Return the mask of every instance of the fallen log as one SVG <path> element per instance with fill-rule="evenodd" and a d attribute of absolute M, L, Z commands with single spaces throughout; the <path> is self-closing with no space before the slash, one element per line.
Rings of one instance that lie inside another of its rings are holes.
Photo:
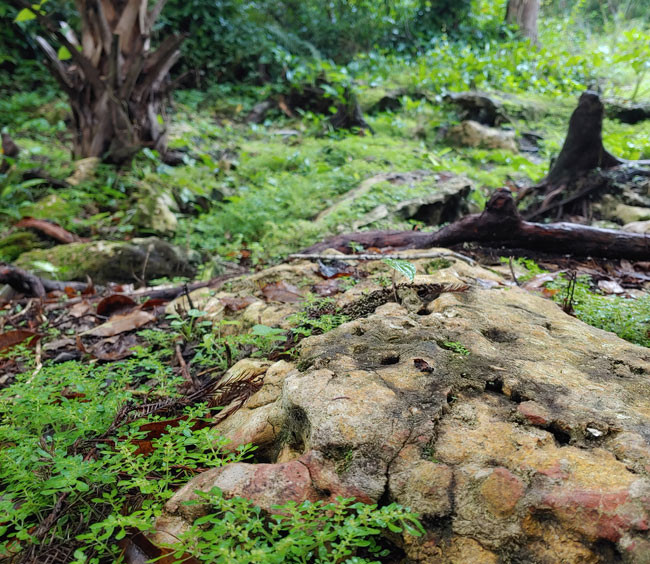
<path fill-rule="evenodd" d="M 0 263 L 0 284 L 6 284 L 16 291 L 30 297 L 44 298 L 48 292 L 57 291 L 63 291 L 67 288 L 71 288 L 76 291 L 83 291 L 88 289 L 90 282 L 66 281 L 55 281 L 43 278 L 14 266 Z M 162 288 L 158 287 L 141 289 L 130 293 L 131 296 L 152 299 L 171 300 L 183 294 L 202 288 L 218 288 L 228 280 L 249 272 L 244 268 L 237 267 L 234 272 L 228 273 L 205 281 Z M 97 290 L 104 290 L 100 285 Z"/>
<path fill-rule="evenodd" d="M 64 291 L 67 286 L 76 291 L 83 291 L 88 287 L 88 283 L 71 281 L 65 282 L 55 281 L 41 278 L 29 272 L 13 266 L 0 264 L 0 284 L 6 284 L 12 287 L 16 291 L 20 292 L 30 297 L 35 297 L 44 298 L 47 292 L 56 291 Z"/>
<path fill-rule="evenodd" d="M 305 249 L 303 253 L 318 253 L 330 248 L 344 253 L 350 250 L 350 242 L 368 247 L 402 249 L 448 247 L 466 242 L 472 242 L 561 254 L 610 258 L 624 258 L 632 260 L 650 260 L 650 236 L 570 223 L 541 224 L 524 221 L 520 215 L 510 191 L 504 188 L 494 193 L 481 214 L 468 215 L 436 232 L 400 231 L 371 231 L 338 235 Z"/>

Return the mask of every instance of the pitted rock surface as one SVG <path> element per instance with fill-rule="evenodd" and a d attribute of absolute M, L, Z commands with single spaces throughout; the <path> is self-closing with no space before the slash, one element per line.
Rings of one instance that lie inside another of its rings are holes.
<path fill-rule="evenodd" d="M 289 499 L 331 499 L 340 494 L 378 503 L 397 501 L 420 513 L 428 534 L 421 538 L 403 537 L 404 561 L 448 564 L 473 563 L 569 564 L 650 563 L 650 352 L 572 318 L 552 302 L 508 285 L 494 272 L 456 262 L 452 267 L 415 278 L 421 283 L 470 283 L 469 292 L 443 294 L 419 311 L 392 302 L 378 307 L 374 313 L 302 342 L 295 365 L 283 361 L 267 368 L 265 383 L 244 408 L 218 425 L 234 446 L 248 442 L 260 445 L 258 462 L 214 469 L 190 482 L 171 499 L 159 528 L 168 520 L 187 518 L 181 504 L 196 489 L 222 488 L 227 495 L 247 495 L 266 508 Z M 338 298 L 340 304 L 349 303 L 370 287 L 365 281 Z M 434 371 L 422 371 L 414 360 L 423 359 Z"/>

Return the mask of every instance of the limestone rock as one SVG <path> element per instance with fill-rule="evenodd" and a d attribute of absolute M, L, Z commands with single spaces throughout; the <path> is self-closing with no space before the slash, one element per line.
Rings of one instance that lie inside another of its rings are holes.
<path fill-rule="evenodd" d="M 422 538 L 405 537 L 400 541 L 409 561 L 434 564 L 497 563 L 573 564 L 646 563 L 650 537 L 650 352 L 566 315 L 555 303 L 508 285 L 497 273 L 458 262 L 425 276 L 427 260 L 415 260 L 419 273 L 414 283 L 471 282 L 470 292 L 442 294 L 424 309 L 410 311 L 395 302 L 382 305 L 374 312 L 302 342 L 295 365 L 277 362 L 266 369 L 263 386 L 240 411 L 220 424 L 220 429 L 236 443 L 258 443 L 261 464 L 235 464 L 203 473 L 189 482 L 170 500 L 163 518 L 194 519 L 181 503 L 195 491 L 220 487 L 226 495 L 245 495 L 265 507 L 290 499 L 329 499 L 340 494 L 371 502 L 397 501 L 422 513 L 427 532 Z M 339 305 L 359 298 L 374 287 L 368 278 L 338 297 Z M 371 277 L 383 271 L 380 262 L 364 265 Z M 445 345 L 453 341 L 470 351 L 466 356 Z M 424 359 L 433 371 L 421 371 L 416 359 Z M 233 284 L 233 292 L 247 286 L 243 279 Z M 305 267 L 282 271 L 290 278 Z"/>
<path fill-rule="evenodd" d="M 650 219 L 645 221 L 637 221 L 625 224 L 622 228 L 623 231 L 629 232 L 633 233 L 646 234 L 650 233 Z"/>
<path fill-rule="evenodd" d="M 600 212 L 603 218 L 619 222 L 625 225 L 630 224 L 635 224 L 636 230 L 636 224 L 650 220 L 650 208 L 626 204 L 621 202 L 609 193 L 602 198 L 600 206 Z"/>
<path fill-rule="evenodd" d="M 74 186 L 78 185 L 83 182 L 94 177 L 97 167 L 101 161 L 99 157 L 89 157 L 80 159 L 74 162 L 74 173 L 69 177 L 65 181 Z"/>
<path fill-rule="evenodd" d="M 480 92 L 461 92 L 459 93 L 451 93 L 445 96 L 445 100 L 450 102 L 459 107 L 462 120 L 471 120 L 487 126 L 493 127 L 509 121 L 503 108 L 502 103 L 493 96 Z"/>
<path fill-rule="evenodd" d="M 33 267 L 35 261 L 49 262 L 58 268 L 59 278 L 65 280 L 85 280 L 88 275 L 95 283 L 113 282 L 134 282 L 138 280 L 180 276 L 192 276 L 195 271 L 187 254 L 179 248 L 155 237 L 139 239 L 133 239 L 129 241 L 96 241 L 88 243 L 72 243 L 43 250 L 33 250 L 22 254 L 15 263 L 16 266 L 39 273 L 38 269 Z"/>
<path fill-rule="evenodd" d="M 174 211 L 178 211 L 176 203 L 170 191 L 157 184 L 151 184 L 144 182 L 139 185 L 138 193 L 136 197 L 135 212 L 133 219 L 133 224 L 142 231 L 159 235 L 173 235 L 177 228 L 178 222 Z"/>
<path fill-rule="evenodd" d="M 466 120 L 448 130 L 446 136 L 447 141 L 455 145 L 470 147 L 479 147 L 489 149 L 503 149 L 517 153 L 517 146 L 515 142 L 515 135 L 514 131 L 504 130 L 482 125 L 476 121 Z"/>

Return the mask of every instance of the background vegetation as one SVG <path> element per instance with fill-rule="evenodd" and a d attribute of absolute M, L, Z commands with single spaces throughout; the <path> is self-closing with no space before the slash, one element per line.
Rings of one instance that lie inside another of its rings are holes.
<path fill-rule="evenodd" d="M 173 168 L 163 164 L 155 153 L 145 150 L 126 169 L 104 166 L 77 186 L 56 188 L 41 179 L 23 179 L 26 171 L 40 167 L 59 180 L 73 172 L 67 103 L 43 66 L 33 42 L 34 22 L 9 25 L 18 12 L 5 0 L 0 0 L 0 124 L 22 148 L 21 156 L 0 178 L 0 232 L 7 235 L 0 244 L 0 260 L 12 261 L 24 250 L 52 244 L 11 226 L 24 215 L 52 220 L 81 237 L 116 239 L 151 233 L 135 221 L 135 204 L 147 188 L 171 194 L 179 222 L 173 241 L 202 253 L 202 278 L 214 275 L 221 261 L 246 259 L 253 265 L 268 264 L 334 232 L 352 228 L 355 220 L 379 206 L 427 194 L 432 184 L 395 186 L 380 182 L 352 206 L 315 221 L 315 217 L 368 177 L 384 172 L 422 169 L 466 175 L 475 185 L 470 202 L 478 210 L 491 190 L 508 183 L 531 183 L 543 177 L 564 139 L 566 124 L 578 93 L 589 87 L 625 100 L 648 98 L 650 49 L 649 0 L 553 0 L 543 3 L 537 47 L 503 24 L 505 1 L 473 0 L 274 0 L 169 0 L 154 40 L 174 31 L 188 32 L 183 59 L 172 73 L 179 86 L 172 100 L 171 147 L 183 153 L 183 163 Z M 160 336 L 131 360 L 87 367 L 75 362 L 46 367 L 32 380 L 32 357 L 27 349 L 11 353 L 25 358 L 25 373 L 0 395 L 0 443 L 14 446 L 0 448 L 0 513 L 11 516 L 0 524 L 0 534 L 12 533 L 0 548 L 0 561 L 16 540 L 27 541 L 40 518 L 51 510 L 55 496 L 66 492 L 81 508 L 75 517 L 89 527 L 93 536 L 78 536 L 77 563 L 112 557 L 117 548 L 112 541 L 129 528 L 146 530 L 166 499 L 193 468 L 247 458 L 248 449 L 231 455 L 221 450 L 207 454 L 198 446 L 217 441 L 209 432 L 190 429 L 190 423 L 205 416 L 201 407 L 186 413 L 188 420 L 162 438 L 154 459 L 133 458 L 134 443 L 142 433 L 136 425 L 128 429 L 116 449 L 104 449 L 98 459 L 84 461 L 72 446 L 106 432 L 119 405 L 140 393 L 173 394 L 171 339 Z M 470 89 L 505 92 L 516 132 L 533 131 L 543 138 L 535 158 L 506 151 L 449 147 L 441 137 L 445 127 L 458 118 L 453 108 L 443 102 L 445 94 Z M 332 130 L 325 115 L 306 111 L 292 117 L 274 110 L 258 125 L 244 119 L 258 101 L 325 78 L 336 94 L 353 87 L 375 133 Z M 598 296 L 587 280 L 580 279 L 574 310 L 586 321 L 648 346 L 649 301 Z M 416 527 L 413 516 L 399 508 L 373 508 L 370 514 L 348 503 L 342 508 L 349 521 L 327 541 L 346 543 L 382 520 L 396 527 Z M 605 120 L 605 146 L 621 158 L 650 158 L 650 123 L 631 125 Z M 313 507 L 290 508 L 292 520 L 271 530 L 282 540 L 285 526 L 304 525 L 304 513 L 317 522 Z M 76 17 L 70 1 L 48 0 L 48 9 L 70 22 Z M 258 509 L 242 503 L 234 509 L 242 523 L 252 523 Z M 379 110 L 375 104 L 390 92 L 399 100 L 398 108 Z M 412 228 L 414 222 L 372 221 L 366 227 Z M 215 516 L 231 507 L 214 493 Z M 223 532 L 215 526 L 205 542 L 218 544 Z M 186 473 L 170 472 L 170 459 L 190 470 Z M 135 499 L 147 501 L 132 512 L 123 509 Z M 133 464 L 120 480 L 115 468 Z M 62 522 L 56 533 L 65 539 L 68 523 Z M 253 538 L 269 537 L 268 531 L 254 530 Z M 281 554 L 275 546 L 263 545 L 265 552 Z M 216 354 L 205 361 L 214 364 L 226 354 Z M 270 346 L 253 336 L 259 351 Z M 555 287 L 563 292 L 567 281 L 559 278 Z M 61 397 L 60 389 L 70 390 L 70 397 Z M 225 350 L 221 341 L 210 350 Z M 89 548 L 98 539 L 106 544 Z"/>

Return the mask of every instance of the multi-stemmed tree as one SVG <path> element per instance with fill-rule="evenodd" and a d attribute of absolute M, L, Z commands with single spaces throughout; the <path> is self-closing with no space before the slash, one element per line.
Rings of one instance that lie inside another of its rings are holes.
<path fill-rule="evenodd" d="M 35 39 L 45 54 L 48 67 L 69 98 L 73 117 L 74 139 L 73 151 L 76 158 L 99 157 L 107 162 L 126 163 L 136 152 L 146 146 L 164 154 L 166 149 L 165 102 L 168 91 L 165 80 L 171 68 L 179 58 L 183 35 L 173 35 L 165 38 L 154 50 L 151 46 L 152 29 L 164 6 L 166 0 L 158 0 L 150 7 L 147 0 L 74 0 L 79 14 L 80 28 L 76 33 L 67 22 L 57 22 L 47 13 L 46 6 L 31 4 L 25 0 L 9 0 L 20 9 L 16 21 L 37 20 L 40 32 Z"/>

